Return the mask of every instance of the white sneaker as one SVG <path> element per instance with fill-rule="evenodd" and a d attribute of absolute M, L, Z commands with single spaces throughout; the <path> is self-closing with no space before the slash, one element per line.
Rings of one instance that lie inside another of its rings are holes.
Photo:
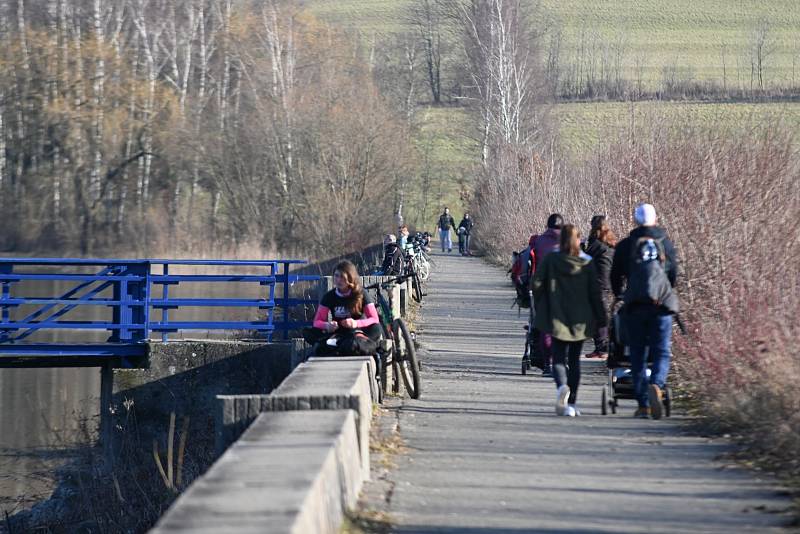
<path fill-rule="evenodd" d="M 570 391 L 568 386 L 564 385 L 557 388 L 557 397 L 555 409 L 556 415 L 561 416 L 565 415 L 567 408 L 567 401 Z"/>
<path fill-rule="evenodd" d="M 572 417 L 576 417 L 581 415 L 580 411 L 575 404 L 569 404 L 567 407 L 565 415 Z"/>

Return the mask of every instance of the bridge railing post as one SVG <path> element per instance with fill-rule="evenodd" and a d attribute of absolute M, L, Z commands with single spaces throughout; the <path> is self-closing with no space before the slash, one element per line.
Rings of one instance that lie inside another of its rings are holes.
<path fill-rule="evenodd" d="M 10 298 L 11 290 L 11 282 L 6 280 L 2 281 L 2 298 L 5 302 Z M 10 321 L 10 313 L 8 304 L 2 304 L 1 319 L 3 325 L 7 325 Z M 14 265 L 10 263 L 0 264 L 0 274 L 12 274 Z M 8 339 L 9 335 L 9 330 L 0 329 L 0 341 L 4 341 Z"/>

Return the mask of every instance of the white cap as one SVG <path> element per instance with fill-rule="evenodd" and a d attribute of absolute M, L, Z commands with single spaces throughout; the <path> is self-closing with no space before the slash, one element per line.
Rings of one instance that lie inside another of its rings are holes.
<path fill-rule="evenodd" d="M 387 244 L 396 243 L 396 236 L 392 234 L 388 234 L 384 236 L 384 244 L 389 245 Z"/>
<path fill-rule="evenodd" d="M 646 203 L 642 203 L 637 206 L 634 212 L 634 219 L 637 224 L 643 226 L 653 226 L 656 222 L 656 212 L 653 205 Z"/>

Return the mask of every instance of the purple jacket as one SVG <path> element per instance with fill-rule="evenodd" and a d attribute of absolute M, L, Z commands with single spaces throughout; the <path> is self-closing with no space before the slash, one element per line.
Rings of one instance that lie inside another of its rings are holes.
<path fill-rule="evenodd" d="M 545 232 L 536 237 L 533 244 L 533 247 L 537 264 L 541 262 L 547 254 L 554 251 L 558 251 L 560 247 L 560 229 L 556 229 L 548 228 Z"/>

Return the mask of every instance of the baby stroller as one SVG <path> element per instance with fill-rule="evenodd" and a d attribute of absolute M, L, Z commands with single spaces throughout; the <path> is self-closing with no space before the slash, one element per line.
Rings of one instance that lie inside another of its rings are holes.
<path fill-rule="evenodd" d="M 619 399 L 636 399 L 635 395 L 628 349 L 620 340 L 621 324 L 621 308 L 617 308 L 609 325 L 609 338 L 608 357 L 606 362 L 608 370 L 608 380 L 601 393 L 601 414 L 606 416 L 609 410 L 612 414 L 616 414 Z M 671 388 L 666 386 L 663 392 L 664 415 L 668 418 L 671 414 L 671 402 L 673 398 Z M 650 376 L 651 371 L 648 367 L 646 374 Z"/>
<path fill-rule="evenodd" d="M 526 334 L 525 348 L 521 364 L 521 374 L 526 375 L 528 370 L 534 367 L 544 370 L 545 360 L 539 337 L 539 331 L 534 329 L 535 311 L 532 302 L 532 296 L 529 290 L 527 304 L 528 312 L 528 324 L 524 326 Z"/>

